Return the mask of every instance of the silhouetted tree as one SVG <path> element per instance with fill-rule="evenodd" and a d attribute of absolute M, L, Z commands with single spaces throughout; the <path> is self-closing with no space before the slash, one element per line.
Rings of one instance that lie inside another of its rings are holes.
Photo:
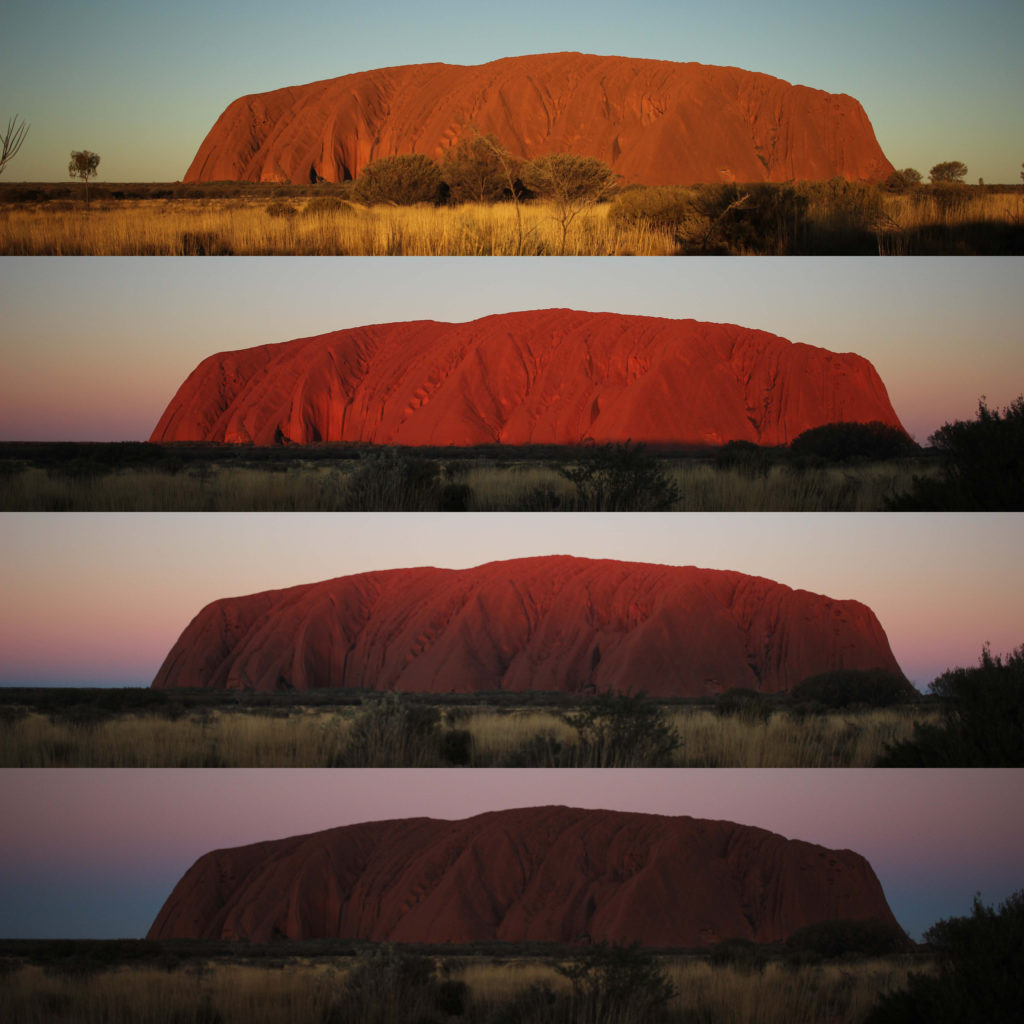
<path fill-rule="evenodd" d="M 962 182 L 968 171 L 967 165 L 960 161 L 948 161 L 937 164 L 931 168 L 929 175 L 932 183 L 944 182 L 948 183 L 955 182 Z"/>
<path fill-rule="evenodd" d="M 916 724 L 912 739 L 888 747 L 879 764 L 886 767 L 1024 767 L 1024 644 L 1005 658 L 993 656 L 986 644 L 978 667 L 950 669 L 931 683 L 930 692 L 941 699 L 942 725 Z"/>
<path fill-rule="evenodd" d="M 942 919 L 925 932 L 924 939 L 933 949 L 938 959 L 938 974 L 910 974 L 906 989 L 884 995 L 868 1017 L 866 1024 L 1019 1024 L 1022 1018 L 1021 979 L 1024 975 L 1024 891 L 1017 891 L 996 908 L 985 906 L 976 895 L 970 917 Z"/>
<path fill-rule="evenodd" d="M 88 205 L 88 179 L 95 176 L 98 172 L 98 166 L 100 162 L 100 156 L 87 150 L 81 151 L 72 151 L 68 167 L 69 177 L 81 179 L 85 186 L 85 201 Z"/>
<path fill-rule="evenodd" d="M 30 127 L 26 122 L 22 121 L 16 115 L 9 120 L 6 130 L 0 138 L 0 173 L 2 173 L 7 164 L 16 156 L 22 145 Z"/>
<path fill-rule="evenodd" d="M 922 180 L 922 176 L 920 172 L 913 168 L 906 168 L 899 170 L 894 170 L 886 182 L 886 186 L 889 191 L 896 192 L 905 192 L 911 190 L 920 184 Z"/>
<path fill-rule="evenodd" d="M 560 254 L 564 254 L 568 229 L 577 216 L 600 201 L 613 195 L 617 189 L 617 177 L 610 167 L 595 158 L 566 153 L 558 153 L 536 158 L 522 166 L 522 177 L 525 185 L 531 192 L 551 202 L 555 207 L 557 220 L 561 228 Z"/>
<path fill-rule="evenodd" d="M 984 398 L 979 401 L 978 418 L 973 421 L 957 421 L 945 424 L 929 438 L 929 443 L 941 456 L 940 474 L 936 477 L 914 477 L 912 491 L 889 501 L 889 509 L 903 511 L 1024 511 L 1024 395 L 1019 397 L 1004 410 L 989 409 Z"/>

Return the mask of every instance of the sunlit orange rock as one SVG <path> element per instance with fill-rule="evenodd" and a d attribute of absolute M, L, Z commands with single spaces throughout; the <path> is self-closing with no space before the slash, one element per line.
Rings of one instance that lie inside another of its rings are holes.
<path fill-rule="evenodd" d="M 840 601 L 737 572 L 557 556 L 491 562 L 471 569 L 414 568 L 364 573 L 318 583 L 215 601 L 200 611 L 172 647 L 152 686 L 270 691 L 332 688 L 439 693 L 487 691 L 643 692 L 658 696 L 698 696 L 742 686 L 768 693 L 785 690 L 810 675 L 834 669 L 882 669 L 901 674 L 881 625 L 871 610 L 857 601 Z"/>
<path fill-rule="evenodd" d="M 633 943 L 656 947 L 693 947 L 736 937 L 765 943 L 782 940 L 802 926 L 837 919 L 874 920 L 897 925 L 869 862 L 853 851 L 830 849 L 725 821 L 550 806 L 492 812 L 456 822 L 421 818 L 373 822 L 209 853 L 201 857 L 179 881 L 149 931 L 148 939 L 200 938 L 256 941 L 333 938 L 420 943 L 465 943 L 485 940 Z"/>
<path fill-rule="evenodd" d="M 380 69 L 239 98 L 228 106 L 206 137 L 185 176 L 186 182 L 223 180 L 312 182 L 350 180 L 376 158 L 416 152 L 436 159 L 471 129 L 496 136 L 515 158 L 531 158 L 556 151 L 593 156 L 611 166 L 626 184 L 672 185 L 703 182 L 821 180 L 839 176 L 852 180 L 882 181 L 893 171 L 859 102 L 847 95 L 828 93 L 743 69 L 569 52 L 505 58 L 477 66 L 429 64 Z"/>
<path fill-rule="evenodd" d="M 263 444 L 339 441 L 405 445 L 560 444 L 631 441 L 658 444 L 719 444 L 738 439 L 766 445 L 786 444 L 806 429 L 838 421 L 879 422 L 902 428 L 872 363 L 855 354 L 839 354 L 753 329 L 695 321 L 555 309 L 498 314 L 467 323 L 420 321 L 369 326 L 210 356 L 181 385 L 150 437 L 153 442 L 202 441 Z"/>

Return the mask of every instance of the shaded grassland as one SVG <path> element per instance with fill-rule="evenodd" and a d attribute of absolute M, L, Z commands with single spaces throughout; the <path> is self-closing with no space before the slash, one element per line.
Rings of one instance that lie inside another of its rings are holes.
<path fill-rule="evenodd" d="M 835 511 L 879 511 L 939 471 L 937 460 L 926 449 L 911 456 L 882 460 L 854 459 L 843 462 L 795 455 L 787 450 L 728 445 L 720 449 L 670 449 L 638 453 L 610 467 L 600 465 L 601 449 L 573 449 L 554 446 L 402 449 L 330 444 L 268 448 L 220 445 L 0 443 L 0 509 L 11 511 Z"/>
<path fill-rule="evenodd" d="M 935 726 L 941 719 L 941 710 L 928 700 L 873 708 L 859 701 L 841 708 L 736 690 L 721 697 L 661 702 L 626 696 L 573 697 L 566 694 L 369 695 L 351 691 L 316 691 L 306 694 L 227 694 L 216 691 L 157 691 L 139 688 L 120 690 L 0 690 L 0 766 L 7 767 L 727 767 L 866 767 L 875 765 L 893 745 L 909 741 L 919 726 Z"/>
<path fill-rule="evenodd" d="M 911 973 L 933 971 L 926 951 L 878 956 L 855 954 L 830 959 L 778 945 L 760 947 L 750 943 L 722 943 L 708 950 L 644 952 L 594 947 L 591 951 L 549 944 L 431 947 L 399 947 L 337 942 L 287 943 L 246 948 L 235 943 L 141 942 L 2 943 L 0 957 L 5 974 L 0 991 L 0 1016 L 11 1024 L 39 1024 L 60 1021 L 148 1024 L 274 1024 L 297 1021 L 313 1024 L 509 1024 L 567 1024 L 583 1020 L 597 1024 L 648 1022 L 695 1024 L 729 1021 L 739 1024 L 861 1024 L 882 995 L 904 988 Z"/>
<path fill-rule="evenodd" d="M 17 255 L 550 255 L 562 252 L 561 230 L 555 206 L 543 200 L 448 205 L 365 206 L 353 201 L 351 183 L 309 186 L 227 183 L 94 186 L 88 207 L 71 185 L 0 185 L 0 254 Z M 566 255 L 995 255 L 1024 253 L 1024 193 L 1016 186 L 926 186 L 902 193 L 838 179 L 829 182 L 648 188 L 632 186 L 579 216 L 568 229 Z"/>

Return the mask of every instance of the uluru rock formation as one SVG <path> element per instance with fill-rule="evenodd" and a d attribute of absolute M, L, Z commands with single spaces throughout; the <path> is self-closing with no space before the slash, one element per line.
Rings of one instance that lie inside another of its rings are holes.
<path fill-rule="evenodd" d="M 490 940 L 577 943 L 583 940 L 657 947 L 691 947 L 734 938 L 764 942 L 781 941 L 802 926 L 838 919 L 877 920 L 898 927 L 869 862 L 850 850 L 833 850 L 731 822 L 613 811 L 540 807 L 490 812 L 457 822 L 422 818 L 373 822 L 205 854 L 180 879 L 149 931 L 148 939 L 194 938 L 257 941 L 333 938 L 420 943 L 464 943 Z"/>
<path fill-rule="evenodd" d="M 684 320 L 556 309 L 497 314 L 467 323 L 420 321 L 368 326 L 209 356 L 183 382 L 151 435 L 153 442 L 207 441 L 264 445 L 334 441 L 408 445 L 561 444 L 632 441 L 659 444 L 720 444 L 737 439 L 765 445 L 785 444 L 807 429 L 834 422 L 880 422 L 902 429 L 882 382 L 871 363 L 856 354 L 839 354 L 749 328 Z"/>
<path fill-rule="evenodd" d="M 505 58 L 477 66 L 426 64 L 380 69 L 239 98 L 227 107 L 206 137 L 185 176 L 189 182 L 222 180 L 311 182 L 353 179 L 373 159 L 416 152 L 437 159 L 461 137 L 475 131 L 495 135 L 514 157 L 529 159 L 556 151 L 596 157 L 611 166 L 625 183 L 660 185 L 731 181 L 824 180 L 839 176 L 852 180 L 882 181 L 893 171 L 860 104 L 848 95 L 836 95 L 737 68 L 576 53 L 556 53 Z"/>
<path fill-rule="evenodd" d="M 215 601 L 200 611 L 173 645 L 152 686 L 270 691 L 333 688 L 437 693 L 486 691 L 645 692 L 654 696 L 699 696 L 742 686 L 767 693 L 788 689 L 808 676 L 834 669 L 882 669 L 901 675 L 881 626 L 871 610 L 857 601 L 839 601 L 738 572 L 558 556 L 494 562 L 464 570 L 420 568 L 370 572 L 292 588 Z"/>

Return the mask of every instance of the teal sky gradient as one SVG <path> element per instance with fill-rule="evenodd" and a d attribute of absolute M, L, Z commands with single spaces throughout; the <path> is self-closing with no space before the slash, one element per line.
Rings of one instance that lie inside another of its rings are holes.
<path fill-rule="evenodd" d="M 608 0 L 523 0 L 515 4 L 461 0 L 364 2 L 317 0 L 288 5 L 265 1 L 140 4 L 119 0 L 95 2 L 7 0 L 0 44 L 4 83 L 2 120 L 16 113 L 32 124 L 29 139 L 3 180 L 65 180 L 70 150 L 86 148 L 101 154 L 99 181 L 180 180 L 206 133 L 229 102 L 242 95 L 381 67 L 430 62 L 477 64 L 509 56 L 567 50 L 741 67 L 826 91 L 851 94 L 863 104 L 884 152 L 897 167 L 913 166 L 926 175 L 932 164 L 957 158 L 969 165 L 968 181 L 1019 182 L 1024 134 L 1024 63 L 1020 59 L 1024 6 L 1014 0 L 981 0 L 969 6 L 950 0 L 875 0 L 843 5 L 800 0 L 768 5 L 754 0 L 639 0 L 630 6 Z"/>
<path fill-rule="evenodd" d="M 1017 811 L 1024 796 L 1024 770 L 570 770 L 188 770 L 9 770 L 0 795 L 0 937 L 142 937 L 177 880 L 200 855 L 213 850 L 367 821 L 416 816 L 456 819 L 495 809 L 553 804 L 730 820 L 836 849 L 851 849 L 868 858 L 896 917 L 915 939 L 938 918 L 969 915 L 974 894 L 979 891 L 987 904 L 997 903 L 1024 886 L 1024 820 Z"/>
<path fill-rule="evenodd" d="M 278 342 L 366 324 L 421 319 L 465 321 L 499 312 L 555 307 L 734 323 L 837 352 L 854 352 L 870 360 L 885 384 L 897 416 L 920 444 L 946 421 L 974 418 L 982 394 L 993 407 L 1005 407 L 1024 390 L 1022 258 L 772 258 L 663 260 L 629 258 L 540 260 L 449 258 L 182 258 L 0 258 L 0 306 L 5 312 L 0 347 L 0 440 L 146 440 L 178 387 L 202 359 L 216 352 Z"/>

